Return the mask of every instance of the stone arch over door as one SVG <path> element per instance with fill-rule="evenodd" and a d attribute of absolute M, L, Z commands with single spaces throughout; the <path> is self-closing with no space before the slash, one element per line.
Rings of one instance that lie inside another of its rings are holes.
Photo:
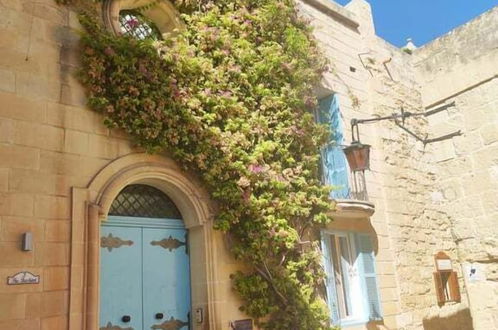
<path fill-rule="evenodd" d="M 189 243 L 191 270 L 192 310 L 202 308 L 204 316 L 203 324 L 194 324 L 194 329 L 215 328 L 215 291 L 213 286 L 217 279 L 214 256 L 214 246 L 212 228 L 212 206 L 207 193 L 203 190 L 198 182 L 179 168 L 174 161 L 166 157 L 137 153 L 114 160 L 100 171 L 86 188 L 72 188 L 72 229 L 69 330 L 97 330 L 99 321 L 99 291 L 100 280 L 99 275 L 100 227 L 102 221 L 106 218 L 112 203 L 122 189 L 131 184 L 146 184 L 161 190 L 172 199 L 182 214 L 186 228 L 189 230 Z"/>

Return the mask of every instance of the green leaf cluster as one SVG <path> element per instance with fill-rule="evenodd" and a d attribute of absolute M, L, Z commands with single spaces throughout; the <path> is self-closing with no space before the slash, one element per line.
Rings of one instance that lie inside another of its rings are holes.
<path fill-rule="evenodd" d="M 138 145 L 150 152 L 166 152 L 187 170 L 195 173 L 200 177 L 218 206 L 215 222 L 216 228 L 226 233 L 232 251 L 237 259 L 248 265 L 248 270 L 232 275 L 234 288 L 243 300 L 242 310 L 261 321 L 261 326 L 268 329 L 329 329 L 329 316 L 325 305 L 318 292 L 324 278 L 318 249 L 312 239 L 316 229 L 330 220 L 328 214 L 332 206 L 329 199 L 330 188 L 322 185 L 319 179 L 319 150 L 328 137 L 327 128 L 314 122 L 313 112 L 317 104 L 313 91 L 327 65 L 312 37 L 307 23 L 297 15 L 294 2 L 290 0 L 224 0 L 208 1 L 180 0 L 175 3 L 181 11 L 186 28 L 162 41 L 140 41 L 126 37 L 110 35 L 89 16 L 81 16 L 84 27 L 81 77 L 88 90 L 90 107 L 104 115 L 106 126 L 125 130 Z"/>

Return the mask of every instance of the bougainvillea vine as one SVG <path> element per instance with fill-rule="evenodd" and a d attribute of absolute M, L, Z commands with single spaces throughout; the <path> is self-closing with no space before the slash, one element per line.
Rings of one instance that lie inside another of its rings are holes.
<path fill-rule="evenodd" d="M 328 138 L 327 128 L 315 123 L 313 112 L 317 104 L 313 91 L 326 67 L 306 22 L 297 15 L 295 4 L 292 0 L 236 0 L 196 1 L 176 1 L 184 23 L 183 30 L 161 41 L 140 41 L 128 37 L 111 35 L 87 14 L 81 17 L 86 30 L 82 39 L 82 80 L 88 90 L 90 107 L 104 115 L 106 126 L 125 130 L 138 145 L 150 152 L 168 154 L 187 170 L 199 175 L 218 207 L 214 226 L 225 233 L 234 256 L 248 266 L 246 271 L 232 274 L 234 288 L 243 300 L 242 310 L 259 321 L 265 329 L 328 329 L 329 316 L 326 306 L 318 292 L 323 280 L 321 258 L 315 242 L 316 228 L 330 221 L 328 214 L 332 207 L 329 198 L 329 188 L 322 185 L 319 179 L 319 150 Z"/>

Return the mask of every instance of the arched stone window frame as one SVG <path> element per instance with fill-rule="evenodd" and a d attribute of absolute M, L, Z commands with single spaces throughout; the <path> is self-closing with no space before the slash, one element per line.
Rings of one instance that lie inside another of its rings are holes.
<path fill-rule="evenodd" d="M 220 317 L 219 311 L 216 307 L 218 292 L 215 286 L 219 279 L 214 256 L 216 251 L 215 240 L 216 233 L 213 232 L 212 226 L 214 206 L 207 193 L 195 179 L 183 171 L 170 158 L 139 153 L 122 157 L 110 163 L 97 174 L 86 188 L 72 187 L 72 203 L 71 224 L 72 228 L 71 245 L 69 312 L 69 330 L 99 330 L 100 292 L 100 235 L 101 223 L 106 220 L 111 204 L 122 189 L 131 184 L 146 184 L 159 189 L 171 198 L 182 214 L 185 226 L 189 231 L 189 243 L 191 270 L 191 281 L 192 311 L 202 307 L 205 321 L 195 326 L 211 329 L 217 328 Z"/>
<path fill-rule="evenodd" d="M 151 20 L 159 30 L 164 38 L 165 35 L 172 33 L 176 30 L 182 29 L 183 26 L 178 12 L 173 4 L 167 0 L 105 0 L 102 4 L 102 15 L 105 26 L 116 35 L 120 35 L 122 33 L 119 21 L 120 12 L 124 10 L 132 10 L 138 8 L 143 8 L 148 5 L 152 4 L 149 8 L 142 10 L 141 14 Z"/>

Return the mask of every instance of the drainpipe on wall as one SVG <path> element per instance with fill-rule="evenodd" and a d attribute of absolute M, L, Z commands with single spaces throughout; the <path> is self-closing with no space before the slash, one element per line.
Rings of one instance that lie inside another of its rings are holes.
<path fill-rule="evenodd" d="M 469 285 L 465 271 L 464 265 L 461 257 L 460 252 L 459 241 L 462 240 L 458 238 L 453 229 L 451 231 L 451 235 L 455 244 L 456 248 L 456 252 L 458 260 L 462 273 L 464 286 L 465 288 L 465 295 L 467 299 L 467 304 L 470 311 L 471 317 L 472 315 L 471 301 L 470 297 L 469 290 Z M 474 317 L 472 317 L 472 324 L 475 329 L 475 324 Z"/>

